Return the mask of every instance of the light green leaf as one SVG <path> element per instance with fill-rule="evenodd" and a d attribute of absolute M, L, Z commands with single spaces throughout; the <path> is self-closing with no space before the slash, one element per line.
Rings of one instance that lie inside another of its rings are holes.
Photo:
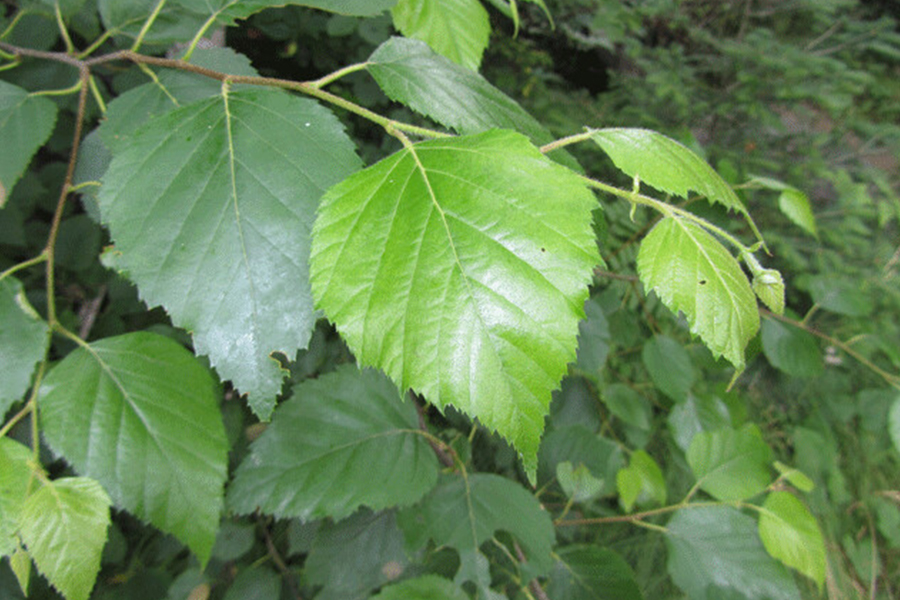
<path fill-rule="evenodd" d="M 458 584 L 468 581 L 484 584 L 480 579 L 487 565 L 478 564 L 485 559 L 478 548 L 492 538 L 497 531 L 504 531 L 512 535 L 520 545 L 527 560 L 527 567 L 532 576 L 547 574 L 552 566 L 551 550 L 555 537 L 550 517 L 534 496 L 521 486 L 509 480 L 493 474 L 471 474 L 467 476 L 447 476 L 419 505 L 400 514 L 400 525 L 406 536 L 408 545 L 416 549 L 429 539 L 439 546 L 450 546 L 459 552 L 461 564 L 456 579 Z"/>
<path fill-rule="evenodd" d="M 638 586 L 633 572 L 629 564 L 617 552 L 592 545 L 567 545 L 556 552 L 557 560 L 551 573 L 546 591 L 548 598 L 572 600 L 643 600 L 643 596 Z"/>
<path fill-rule="evenodd" d="M 680 343 L 664 335 L 657 335 L 644 344 L 642 351 L 642 360 L 656 388 L 665 395 L 677 402 L 685 400 L 694 382 L 695 376 L 690 356 Z"/>
<path fill-rule="evenodd" d="M 394 37 L 380 45 L 366 63 L 366 67 L 383 91 L 393 100 L 403 103 L 416 111 L 461 134 L 476 134 L 493 128 L 510 129 L 524 134 L 536 144 L 544 144 L 553 140 L 552 136 L 542 125 L 508 96 L 492 85 L 478 73 L 463 67 L 436 53 L 424 42 L 408 38 Z M 548 155 L 566 165 L 577 169 L 577 163 L 565 151 L 555 151 Z"/>
<path fill-rule="evenodd" d="M 870 315 L 875 310 L 872 295 L 856 280 L 828 275 L 821 275 L 813 278 L 809 281 L 809 290 L 816 304 L 828 311 L 852 317 L 864 317 Z"/>
<path fill-rule="evenodd" d="M 706 197 L 710 203 L 718 203 L 745 216 L 749 220 L 748 212 L 729 184 L 723 179 L 701 158 L 688 148 L 670 138 L 651 130 L 626 128 L 612 128 L 591 131 L 592 138 L 610 157 L 618 168 L 632 178 L 638 177 L 640 181 L 665 192 L 687 199 L 689 191 L 694 191 Z"/>
<path fill-rule="evenodd" d="M 425 575 L 414 579 L 409 579 L 397 584 L 385 587 L 376 595 L 369 600 L 468 600 L 469 596 L 459 587 L 455 585 L 450 581 L 436 575 Z"/>
<path fill-rule="evenodd" d="M 585 502 L 600 496 L 605 488 L 605 480 L 594 477 L 589 470 L 583 463 L 579 463 L 577 467 L 573 467 L 572 462 L 565 461 L 557 464 L 556 475 L 561 487 L 568 498 L 575 502 Z"/>
<path fill-rule="evenodd" d="M 489 42 L 490 26 L 488 13 L 478 0 L 399 0 L 392 10 L 394 26 L 407 37 L 418 39 L 426 43 L 436 52 L 465 67 L 475 71 L 479 69 L 483 53 Z"/>
<path fill-rule="evenodd" d="M 771 451 L 764 441 L 755 425 L 748 425 L 739 430 L 725 428 L 710 432 L 700 432 L 694 436 L 687 453 L 687 460 L 699 482 L 700 488 L 719 500 L 728 501 L 748 499 L 764 491 L 772 480 L 768 465 L 771 459 Z"/>
<path fill-rule="evenodd" d="M 534 476 L 538 446 L 552 393 L 575 354 L 578 327 L 594 265 L 599 259 L 591 226 L 591 210 L 596 201 L 574 173 L 548 160 L 521 135 L 503 130 L 477 135 L 424 142 L 405 149 L 333 187 L 323 199 L 313 233 L 311 280 L 317 303 L 336 326 L 360 362 L 385 370 L 402 390 L 412 388 L 440 408 L 451 403 L 502 435 L 518 449 L 530 478 Z"/>
<path fill-rule="evenodd" d="M 50 137 L 56 121 L 57 107 L 52 101 L 45 97 L 31 95 L 25 90 L 4 81 L 0 81 L 0 157 L 0 210 L 4 207 L 16 184 L 37 151 Z"/>
<path fill-rule="evenodd" d="M 800 595 L 792 576 L 786 569 L 767 554 L 758 538 L 756 520 L 730 507 L 709 507 L 678 511 L 667 524 L 666 544 L 669 550 L 668 571 L 675 583 L 693 600 L 718 600 L 724 597 L 776 600 L 800 600 Z"/>
<path fill-rule="evenodd" d="M 897 452 L 900 453 L 900 396 L 893 403 L 889 412 L 889 417 L 888 426 L 890 437 Z"/>
<path fill-rule="evenodd" d="M 799 190 L 780 181 L 768 177 L 754 176 L 749 181 L 764 188 L 780 192 L 778 203 L 779 209 L 793 223 L 813 236 L 818 237 L 815 218 L 811 208 L 810 202 L 806 194 Z"/>
<path fill-rule="evenodd" d="M 595 478 L 605 481 L 604 493 L 611 494 L 616 492 L 615 482 L 616 474 L 624 464 L 621 448 L 612 441 L 601 437 L 580 424 L 551 430 L 542 441 L 540 455 L 539 482 L 542 486 L 557 475 L 559 465 L 565 462 L 569 462 L 574 465 L 584 465 Z"/>
<path fill-rule="evenodd" d="M 21 283 L 12 276 L 0 280 L 0 422 L 13 403 L 21 399 L 30 386 L 32 375 L 37 364 L 44 356 L 49 341 L 47 324 L 40 317 L 28 301 Z"/>
<path fill-rule="evenodd" d="M 246 515 L 258 509 L 278 517 L 298 517 L 304 520 L 328 516 L 337 519 L 346 517 L 364 505 L 376 510 L 392 506 L 409 504 L 421 498 L 437 482 L 438 466 L 435 455 L 425 438 L 418 434 L 418 415 L 412 402 L 402 402 L 399 392 L 387 378 L 372 370 L 360 371 L 354 366 L 345 366 L 335 372 L 296 386 L 294 397 L 279 406 L 269 427 L 253 445 L 229 488 L 228 504 L 235 511 Z"/>
<path fill-rule="evenodd" d="M 773 312 L 778 315 L 783 315 L 785 306 L 785 285 L 782 277 L 779 271 L 772 269 L 764 269 L 759 272 L 753 274 L 752 285 L 753 290 L 762 302 Z"/>
<path fill-rule="evenodd" d="M 780 477 L 786 480 L 793 485 L 799 490 L 803 492 L 811 492 L 815 486 L 814 482 L 804 472 L 778 461 L 774 461 L 773 465 L 779 473 Z"/>
<path fill-rule="evenodd" d="M 175 341 L 156 334 L 141 332 L 103 339 L 72 352 L 52 369 L 43 382 L 39 402 L 44 436 L 51 448 L 72 464 L 79 473 L 97 479 L 109 493 L 115 504 L 184 541 L 205 564 L 214 543 L 222 507 L 223 487 L 227 469 L 227 447 L 213 378 L 197 359 Z"/>
<path fill-rule="evenodd" d="M 307 344 L 316 318 L 308 285 L 309 234 L 322 191 L 358 168 L 360 162 L 336 117 L 315 102 L 272 90 L 253 89 L 199 101 L 150 121 L 114 157 L 99 197 L 100 208 L 121 256 L 123 267 L 149 306 L 163 305 L 175 324 L 192 332 L 196 352 L 207 355 L 223 379 L 231 379 L 261 419 L 269 419 L 285 373 L 272 355 L 278 351 L 291 358 Z"/>
<path fill-rule="evenodd" d="M 740 371 L 745 367 L 744 349 L 759 329 L 759 316 L 754 293 L 738 262 L 714 237 L 694 223 L 677 218 L 665 218 L 658 223 L 643 240 L 637 259 L 638 272 L 644 285 L 656 292 L 667 307 L 674 312 L 682 311 L 687 318 L 692 333 L 698 335 L 716 357 L 723 355 Z"/>
<path fill-rule="evenodd" d="M 824 369 L 822 354 L 814 337 L 810 334 L 797 327 L 789 327 L 774 319 L 765 319 L 762 324 L 761 342 L 764 355 L 771 365 L 793 377 L 808 378 L 814 377 L 822 373 Z"/>
<path fill-rule="evenodd" d="M 653 502 L 660 505 L 664 505 L 667 497 L 667 492 L 664 478 L 661 469 L 653 458 L 643 450 L 637 450 L 631 454 L 628 467 L 621 469 L 617 474 L 616 479 L 621 503 L 626 512 L 630 512 L 636 503 L 643 505 Z"/>
<path fill-rule="evenodd" d="M 20 443 L 4 436 L 0 440 L 0 557 L 8 556 L 18 548 L 18 542 L 15 536 L 18 525 L 19 516 L 25 501 L 29 482 L 32 477 L 32 468 L 30 464 L 33 455 L 28 448 Z"/>
<path fill-rule="evenodd" d="M 349 16 L 374 16 L 380 14 L 394 6 L 398 0 L 176 0 L 179 4 L 197 12 L 217 15 L 217 21 L 231 26 L 237 19 L 245 19 L 252 15 L 271 7 L 294 6 L 304 6 Z"/>
<path fill-rule="evenodd" d="M 22 594 L 27 596 L 31 578 L 32 568 L 32 560 L 27 550 L 17 543 L 17 546 L 14 552 L 9 558 L 9 563 L 10 569 L 15 576 Z"/>
<path fill-rule="evenodd" d="M 87 600 L 93 587 L 100 568 L 100 560 L 110 519 L 110 499 L 98 483 L 90 478 L 74 477 L 47 482 L 28 498 L 20 513 L 19 522 L 20 535 L 38 569 L 56 589 L 69 600 Z"/>
<path fill-rule="evenodd" d="M 763 544 L 770 555 L 815 581 L 821 590 L 825 578 L 826 564 L 825 547 L 823 538 L 815 519 L 804 504 L 789 492 L 772 492 L 766 499 L 762 507 L 759 520 L 759 534 Z"/>

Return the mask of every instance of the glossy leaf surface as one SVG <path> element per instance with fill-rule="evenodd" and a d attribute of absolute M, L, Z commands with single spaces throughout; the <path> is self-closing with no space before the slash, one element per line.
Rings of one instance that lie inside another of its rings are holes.
<path fill-rule="evenodd" d="M 791 574 L 780 564 L 768 555 L 758 538 L 756 520 L 730 507 L 709 507 L 678 511 L 667 524 L 666 544 L 669 550 L 668 571 L 674 582 L 693 600 L 717 600 L 724 597 L 751 598 L 765 598 L 769 600 L 799 600 L 800 596 Z"/>
<path fill-rule="evenodd" d="M 0 210 L 4 207 L 13 189 L 34 155 L 50 136 L 56 123 L 57 106 L 46 97 L 30 95 L 26 90 L 0 80 L 0 158 Z"/>
<path fill-rule="evenodd" d="M 48 326 L 35 311 L 28 301 L 21 283 L 12 276 L 0 280 L 0 420 L 4 416 L 12 404 L 22 398 L 29 387 L 37 363 L 43 358 L 48 342 Z"/>
<path fill-rule="evenodd" d="M 769 494 L 763 504 L 759 520 L 759 535 L 768 553 L 812 579 L 821 588 L 825 579 L 826 567 L 826 558 L 824 540 L 815 519 L 806 506 L 793 495 L 787 492 L 779 491 Z"/>
<path fill-rule="evenodd" d="M 637 261 L 638 272 L 645 286 L 655 291 L 666 306 L 674 312 L 681 311 L 687 317 L 692 333 L 698 335 L 716 357 L 722 355 L 739 370 L 745 368 L 744 349 L 759 329 L 759 316 L 754 293 L 738 262 L 714 237 L 694 223 L 677 218 L 665 218 L 656 225 L 642 242 Z"/>
<path fill-rule="evenodd" d="M 501 130 L 478 135 L 426 142 L 407 148 L 335 186 L 323 199 L 314 233 L 310 280 L 319 306 L 335 324 L 361 364 L 383 368 L 402 389 L 412 388 L 440 407 L 451 403 L 507 438 L 521 454 L 527 471 L 533 478 L 537 450 L 552 392 L 575 354 L 577 333 L 593 265 L 599 260 L 591 226 L 592 197 L 574 174 L 545 158 L 521 135 Z"/>
<path fill-rule="evenodd" d="M 642 600 L 643 596 L 638 586 L 631 568 L 621 555 L 611 550 L 591 545 L 574 545 L 565 546 L 556 552 L 557 560 L 550 575 L 547 590 L 547 597 L 571 600 Z"/>
<path fill-rule="evenodd" d="M 417 412 L 411 401 L 403 402 L 397 389 L 385 376 L 372 370 L 360 371 L 353 365 L 313 380 L 309 380 L 296 387 L 294 397 L 279 406 L 269 427 L 254 444 L 229 487 L 228 504 L 235 510 L 248 515 L 258 509 L 278 517 L 296 517 L 305 520 L 327 516 L 338 519 L 348 516 L 362 505 L 377 510 L 391 506 L 411 504 L 423 496 L 437 482 L 438 466 L 434 453 L 425 438 L 415 433 L 418 429 Z"/>
<path fill-rule="evenodd" d="M 188 105 L 149 122 L 114 156 L 98 201 L 126 271 L 149 306 L 163 305 L 176 324 L 192 332 L 197 353 L 208 355 L 222 379 L 231 379 L 261 419 L 269 418 L 285 374 L 272 354 L 278 351 L 291 358 L 308 343 L 315 317 L 308 281 L 309 232 L 322 191 L 360 166 L 352 145 L 335 116 L 314 102 L 271 90 L 255 89 L 221 95 Z"/>
<path fill-rule="evenodd" d="M 394 24 L 406 37 L 418 39 L 425 42 L 436 52 L 465 67 L 475 71 L 479 69 L 483 53 L 488 44 L 490 32 L 490 24 L 487 12 L 478 0 L 398 0 L 396 5 L 392 10 Z"/>
<path fill-rule="evenodd" d="M 710 432 L 700 432 L 695 435 L 687 452 L 687 460 L 699 482 L 701 488 L 719 500 L 727 501 L 748 499 L 764 491 L 772 480 L 768 465 L 771 459 L 771 451 L 763 440 L 759 431 L 755 426 L 750 425 L 738 430 L 725 428 Z"/>
<path fill-rule="evenodd" d="M 48 373 L 42 386 L 39 401 L 45 438 L 53 450 L 64 457 L 80 473 L 100 481 L 118 507 L 123 508 L 183 541 L 205 562 L 214 543 L 222 506 L 223 488 L 227 467 L 227 448 L 213 378 L 194 356 L 173 340 L 154 334 L 142 332 L 103 339 L 71 353 Z"/>
<path fill-rule="evenodd" d="M 48 482 L 30 496 L 24 505 L 19 517 L 19 529 L 21 537 L 37 567 L 47 580 L 69 600 L 86 600 L 89 596 L 100 568 L 100 560 L 110 519 L 110 499 L 98 483 L 90 478 L 74 477 Z"/>

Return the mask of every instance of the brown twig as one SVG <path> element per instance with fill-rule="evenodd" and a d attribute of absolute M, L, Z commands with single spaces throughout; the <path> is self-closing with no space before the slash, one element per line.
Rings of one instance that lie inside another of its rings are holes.
<path fill-rule="evenodd" d="M 534 596 L 539 600 L 550 600 L 541 586 L 537 578 L 533 578 L 528 584 L 529 589 Z M 521 548 L 518 542 L 514 542 L 514 549 L 518 560 L 522 563 L 527 562 L 527 558 Z"/>
<path fill-rule="evenodd" d="M 300 594 L 293 574 L 281 556 L 275 545 L 268 527 L 268 523 L 264 520 L 260 519 L 260 527 L 262 531 L 268 554 L 284 579 L 289 589 L 291 596 L 297 600 L 303 600 Z"/>

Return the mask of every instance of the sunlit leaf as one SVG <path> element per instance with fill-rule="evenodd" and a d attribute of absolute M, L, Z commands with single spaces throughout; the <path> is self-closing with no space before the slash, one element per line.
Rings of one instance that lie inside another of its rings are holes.
<path fill-rule="evenodd" d="M 57 109 L 56 104 L 47 98 L 30 94 L 25 90 L 9 83 L 0 80 L 0 159 L 0 210 L 4 207 L 15 186 L 34 155 L 50 136 L 56 122 Z"/>
<path fill-rule="evenodd" d="M 21 399 L 29 387 L 36 365 L 44 356 L 48 342 L 48 326 L 36 312 L 29 302 L 22 285 L 18 280 L 11 276 L 0 280 L 0 422 L 13 403 Z"/>
<path fill-rule="evenodd" d="M 826 564 L 825 546 L 821 532 L 813 516 L 802 502 L 788 492 L 774 492 L 768 495 L 762 507 L 759 520 L 759 535 L 769 554 L 815 581 L 821 590 L 825 578 Z"/>
<path fill-rule="evenodd" d="M 239 468 L 229 489 L 228 502 L 233 510 L 247 515 L 258 509 L 278 517 L 296 517 L 306 520 L 327 516 L 339 519 L 347 516 L 363 505 L 376 510 L 392 506 L 407 505 L 421 498 L 437 482 L 438 466 L 434 453 L 424 437 L 417 435 L 418 417 L 412 402 L 402 402 L 399 392 L 385 376 L 372 370 L 360 371 L 353 365 L 313 380 L 309 380 L 295 387 L 294 397 L 279 406 L 269 427 L 253 445 L 249 454 Z"/>
<path fill-rule="evenodd" d="M 701 488 L 716 498 L 724 501 L 748 499 L 764 491 L 772 480 L 768 465 L 771 459 L 771 451 L 764 441 L 755 425 L 749 425 L 739 430 L 725 428 L 710 432 L 701 432 L 695 435 L 687 452 L 687 460 L 699 482 Z"/>
<path fill-rule="evenodd" d="M 15 551 L 18 545 L 15 535 L 18 525 L 19 516 L 26 498 L 29 482 L 32 477 L 32 469 L 30 465 L 32 454 L 28 448 L 20 443 L 4 436 L 0 440 L 0 557 L 9 555 Z"/>
<path fill-rule="evenodd" d="M 809 199 L 805 193 L 780 181 L 767 177 L 753 176 L 750 181 L 764 188 L 780 192 L 778 199 L 778 206 L 782 213 L 793 223 L 814 237 L 818 237 L 816 222 Z"/>
<path fill-rule="evenodd" d="M 503 435 L 520 451 L 527 472 L 533 478 L 538 445 L 553 390 L 575 356 L 576 338 L 593 266 L 599 260 L 591 226 L 592 196 L 573 173 L 542 156 L 523 136 L 510 132 L 494 131 L 472 136 L 424 142 L 405 149 L 333 187 L 323 199 L 315 226 L 310 277 L 318 305 L 336 326 L 360 362 L 385 370 L 402 390 L 412 388 L 439 407 L 452 404 Z"/>
<path fill-rule="evenodd" d="M 406 37 L 418 39 L 425 42 L 436 52 L 463 66 L 475 71 L 479 69 L 483 53 L 488 44 L 490 32 L 489 14 L 478 0 L 398 0 L 392 11 L 394 24 Z"/>
<path fill-rule="evenodd" d="M 98 200 L 125 270 L 149 306 L 163 305 L 175 324 L 191 331 L 197 353 L 208 355 L 222 379 L 231 379 L 261 419 L 269 418 L 285 374 L 272 354 L 278 351 L 291 358 L 307 344 L 316 318 L 308 282 L 309 235 L 320 196 L 326 188 L 355 170 L 360 163 L 340 123 L 331 113 L 314 102 L 273 90 L 252 89 L 218 96 L 190 104 L 149 122 L 114 156 Z"/>
<path fill-rule="evenodd" d="M 631 454 L 628 466 L 622 469 L 617 473 L 616 480 L 622 506 L 629 513 L 636 503 L 642 505 L 653 503 L 661 505 L 665 504 L 667 496 L 667 491 L 664 477 L 659 466 L 653 458 L 643 450 L 637 450 Z"/>
<path fill-rule="evenodd" d="M 205 563 L 214 543 L 222 506 L 223 488 L 227 467 L 226 443 L 213 378 L 194 356 L 169 338 L 143 331 L 100 340 L 72 352 L 49 372 L 42 385 L 39 400 L 43 432 L 48 444 L 80 473 L 98 480 L 117 505 L 184 541 Z"/>
<path fill-rule="evenodd" d="M 752 287 L 758 298 L 773 312 L 778 315 L 783 315 L 785 306 L 785 285 L 782 276 L 777 270 L 771 269 L 766 269 L 754 274 L 752 280 Z"/>
<path fill-rule="evenodd" d="M 774 461 L 773 465 L 779 473 L 780 477 L 784 479 L 794 486 L 799 490 L 803 492 L 809 492 L 813 490 L 815 486 L 814 482 L 806 474 L 799 470 L 783 463 L 779 461 Z"/>
<path fill-rule="evenodd" d="M 98 483 L 91 479 L 79 477 L 60 479 L 46 483 L 26 500 L 19 517 L 19 532 L 36 566 L 49 582 L 69 600 L 87 600 L 93 587 L 100 568 L 100 560 L 110 519 L 110 499 Z"/>
<path fill-rule="evenodd" d="M 714 237 L 694 223 L 678 218 L 665 218 L 657 224 L 643 240 L 637 259 L 637 269 L 646 288 L 653 289 L 670 310 L 684 313 L 690 325 L 691 332 L 699 336 L 716 357 L 722 355 L 739 370 L 745 368 L 744 349 L 759 329 L 759 316 L 754 293 L 738 262 Z"/>

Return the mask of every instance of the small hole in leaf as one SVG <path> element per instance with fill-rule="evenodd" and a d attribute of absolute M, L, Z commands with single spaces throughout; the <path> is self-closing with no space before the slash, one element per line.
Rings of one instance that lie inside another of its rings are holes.
<path fill-rule="evenodd" d="M 546 249 L 543 247 L 540 248 L 541 252 L 546 252 Z"/>
<path fill-rule="evenodd" d="M 705 285 L 707 282 L 707 280 L 703 279 L 702 278 L 699 282 L 700 285 Z"/>

